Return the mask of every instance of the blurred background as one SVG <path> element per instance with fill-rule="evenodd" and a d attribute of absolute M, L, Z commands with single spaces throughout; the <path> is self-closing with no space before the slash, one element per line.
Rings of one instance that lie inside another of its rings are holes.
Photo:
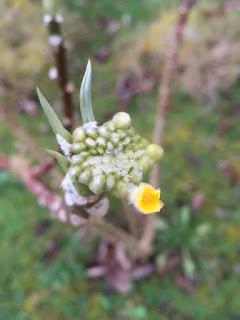
<path fill-rule="evenodd" d="M 34 197 L 14 175 L 2 169 L 0 174 L 0 319 L 8 320 L 43 319 L 151 319 L 240 319 L 240 124 L 240 4 L 238 0 L 213 1 L 197 1 L 190 12 L 184 31 L 182 44 L 178 50 L 177 76 L 174 82 L 170 108 L 166 116 L 166 123 L 162 145 L 165 152 L 161 165 L 161 190 L 165 208 L 157 219 L 156 251 L 155 262 L 161 270 L 163 264 L 168 270 L 134 283 L 128 293 L 121 295 L 110 291 L 103 279 L 87 279 L 84 272 L 93 259 L 91 246 L 81 233 L 71 227 L 49 219 L 47 210 L 40 206 Z M 80 123 L 78 90 L 87 61 L 91 57 L 93 69 L 93 103 L 97 120 L 106 121 L 116 110 L 124 110 L 130 113 L 134 125 L 139 132 L 151 139 L 162 69 L 169 46 L 169 35 L 176 21 L 179 2 L 167 0 L 68 0 L 59 2 L 59 9 L 64 19 L 61 27 L 67 50 L 68 73 L 76 89 L 73 93 L 76 123 Z M 60 93 L 54 78 L 53 60 L 46 27 L 43 22 L 43 10 L 41 0 L 2 0 L 0 4 L 0 105 L 6 108 L 44 149 L 54 149 L 55 139 L 39 106 L 34 88 L 39 87 L 53 104 L 56 110 L 60 112 Z M 13 130 L 6 121 L 0 121 L 0 154 L 9 156 L 24 152 L 27 147 L 14 136 Z M 112 216 L 119 214 L 119 203 L 115 200 L 111 200 Z M 171 259 L 181 254 L 182 262 L 175 267 L 171 267 Z"/>

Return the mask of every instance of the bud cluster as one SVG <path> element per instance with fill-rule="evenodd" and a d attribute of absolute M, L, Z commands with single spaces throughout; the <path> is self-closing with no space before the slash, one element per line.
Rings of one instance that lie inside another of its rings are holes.
<path fill-rule="evenodd" d="M 69 169 L 67 174 L 71 173 L 71 178 L 75 184 L 79 183 L 87 186 L 95 194 L 99 194 L 103 192 L 108 191 L 119 197 L 127 196 L 129 185 L 139 185 L 143 180 L 143 175 L 153 167 L 154 163 L 160 160 L 163 152 L 162 148 L 154 144 L 151 144 L 135 132 L 131 125 L 131 117 L 125 112 L 118 113 L 109 121 L 100 126 L 95 122 L 89 122 L 74 130 L 72 137 L 72 143 L 70 148 L 67 144 L 69 152 L 64 152 L 68 159 L 69 165 Z M 66 150 L 66 145 L 60 144 L 63 150 Z"/>

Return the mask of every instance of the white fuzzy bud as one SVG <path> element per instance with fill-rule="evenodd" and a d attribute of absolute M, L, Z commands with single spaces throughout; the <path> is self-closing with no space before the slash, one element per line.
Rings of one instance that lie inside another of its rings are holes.
<path fill-rule="evenodd" d="M 99 146 L 106 146 L 106 140 L 102 137 L 98 137 L 96 141 Z"/>
<path fill-rule="evenodd" d="M 97 132 L 95 128 L 93 127 L 89 127 L 85 129 L 85 131 L 88 137 L 89 136 L 91 138 L 96 138 L 97 136 Z"/>
<path fill-rule="evenodd" d="M 152 164 L 151 159 L 150 161 L 149 157 L 143 157 L 140 161 L 140 165 L 143 170 L 144 172 L 145 170 L 145 172 L 149 170 Z"/>
<path fill-rule="evenodd" d="M 95 147 L 96 143 L 92 138 L 86 138 L 85 142 L 87 146 L 91 147 Z"/>
<path fill-rule="evenodd" d="M 163 149 L 159 146 L 155 144 L 150 144 L 147 148 L 147 153 L 149 156 L 150 157 L 155 161 L 157 161 L 161 159 L 163 155 Z"/>
<path fill-rule="evenodd" d="M 95 176 L 91 183 L 89 185 L 90 190 L 94 193 L 97 194 L 101 193 L 101 191 L 102 193 L 104 188 L 105 182 L 105 178 L 104 176 L 99 174 L 100 175 Z"/>
<path fill-rule="evenodd" d="M 104 125 L 109 131 L 114 132 L 116 128 L 115 127 L 114 123 L 111 121 L 109 121 L 104 124 Z"/>
<path fill-rule="evenodd" d="M 82 127 L 80 127 L 76 128 L 73 132 L 73 141 L 76 142 L 84 142 L 86 136 L 84 131 Z"/>
<path fill-rule="evenodd" d="M 112 175 L 108 175 L 110 176 L 107 176 L 106 182 L 106 186 L 108 190 L 112 190 L 115 184 L 115 177 Z"/>
<path fill-rule="evenodd" d="M 119 128 L 127 128 L 129 127 L 131 123 L 131 119 L 128 113 L 124 112 L 120 112 L 118 113 L 114 116 L 112 120 L 116 127 Z"/>
<path fill-rule="evenodd" d="M 114 144 L 118 144 L 120 139 L 119 135 L 116 133 L 112 133 L 111 138 L 112 143 Z"/>
<path fill-rule="evenodd" d="M 104 138 L 108 138 L 110 135 L 110 134 L 106 128 L 107 127 L 102 126 L 98 128 L 98 132 L 100 136 Z"/>
<path fill-rule="evenodd" d="M 78 179 L 80 183 L 87 184 L 88 184 L 91 178 L 92 174 L 91 175 L 91 170 L 87 169 L 89 170 L 86 170 L 79 175 L 79 179 Z"/>
<path fill-rule="evenodd" d="M 87 147 L 86 146 L 84 143 L 75 143 L 77 144 L 73 144 L 72 149 L 72 153 L 74 154 L 78 154 L 82 151 L 86 150 Z"/>
<path fill-rule="evenodd" d="M 81 152 L 81 153 L 77 155 L 73 155 L 71 158 L 71 163 L 76 165 L 77 164 L 81 164 L 89 155 L 89 153 L 87 152 L 83 152 L 85 151 Z"/>

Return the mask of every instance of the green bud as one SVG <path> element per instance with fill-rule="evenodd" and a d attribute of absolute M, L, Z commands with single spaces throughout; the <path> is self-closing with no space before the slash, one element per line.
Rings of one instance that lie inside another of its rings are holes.
<path fill-rule="evenodd" d="M 91 148 L 95 147 L 96 143 L 92 138 L 86 138 L 85 142 L 87 146 L 89 146 Z"/>
<path fill-rule="evenodd" d="M 131 178 L 131 182 L 136 185 L 140 184 L 140 183 L 142 180 L 142 174 L 141 170 L 136 169 L 132 169 L 130 173 Z"/>
<path fill-rule="evenodd" d="M 159 146 L 155 144 L 150 144 L 147 148 L 146 150 L 148 155 L 155 161 L 157 161 L 161 159 L 163 155 L 163 149 Z"/>
<path fill-rule="evenodd" d="M 116 196 L 121 198 L 127 196 L 127 192 L 128 193 L 126 182 L 125 184 L 124 182 L 120 180 L 121 181 L 117 181 L 116 183 L 115 194 Z"/>
<path fill-rule="evenodd" d="M 92 173 L 90 169 L 87 169 L 80 173 L 79 178 L 78 177 L 79 182 L 84 184 L 88 184 L 92 176 Z"/>
<path fill-rule="evenodd" d="M 86 160 L 86 159 L 89 155 L 89 153 L 85 151 L 81 152 L 80 154 L 72 156 L 71 161 L 72 163 L 76 165 L 80 165 L 82 162 Z"/>
<path fill-rule="evenodd" d="M 85 129 L 86 135 L 90 137 L 90 138 L 94 138 L 94 140 L 97 136 L 97 130 L 94 128 L 90 127 Z"/>
<path fill-rule="evenodd" d="M 97 152 L 100 154 L 104 154 L 105 152 L 104 148 L 102 147 L 97 147 Z"/>
<path fill-rule="evenodd" d="M 105 138 L 109 138 L 110 137 L 110 133 L 105 126 L 102 126 L 98 128 L 98 132 L 101 137 Z"/>
<path fill-rule="evenodd" d="M 89 151 L 91 155 L 97 155 L 98 154 L 98 150 L 95 148 L 91 148 Z"/>
<path fill-rule="evenodd" d="M 114 116 L 112 120 L 116 127 L 117 128 L 124 128 L 124 129 L 129 127 L 131 122 L 131 119 L 128 113 L 124 112 L 120 112 L 115 115 Z"/>
<path fill-rule="evenodd" d="M 104 175 L 100 174 L 97 175 L 97 176 L 93 178 L 92 182 L 90 182 L 89 187 L 89 188 L 93 193 L 98 194 L 102 193 L 104 190 L 105 183 L 105 179 Z"/>
<path fill-rule="evenodd" d="M 104 125 L 106 128 L 107 129 L 112 132 L 114 132 L 116 128 L 115 127 L 114 123 L 111 121 L 109 121 L 104 124 Z"/>
<path fill-rule="evenodd" d="M 127 135 L 130 137 L 136 134 L 134 129 L 131 127 L 128 129 L 127 130 Z"/>
<path fill-rule="evenodd" d="M 76 128 L 73 132 L 73 141 L 76 142 L 84 142 L 86 136 L 84 131 L 82 127 L 80 127 Z"/>
<path fill-rule="evenodd" d="M 96 141 L 96 143 L 100 146 L 106 146 L 106 140 L 102 137 L 98 137 Z"/>
<path fill-rule="evenodd" d="M 118 145 L 118 144 L 120 140 L 120 138 L 118 134 L 116 133 L 112 133 L 111 137 L 111 141 L 114 145 Z"/>
<path fill-rule="evenodd" d="M 83 170 L 84 169 L 85 170 L 89 168 L 89 163 L 85 160 L 84 160 L 81 166 Z"/>
<path fill-rule="evenodd" d="M 152 162 L 149 158 L 149 157 L 144 156 L 140 161 L 140 165 L 144 172 L 146 172 L 151 168 L 152 164 Z"/>
<path fill-rule="evenodd" d="M 79 154 L 81 152 L 86 150 L 86 145 L 83 143 L 75 143 L 77 144 L 73 144 L 72 149 L 72 153 L 75 154 Z"/>
<path fill-rule="evenodd" d="M 109 143 L 108 141 L 107 146 L 108 151 L 112 151 L 114 148 L 112 143 L 110 141 Z"/>
<path fill-rule="evenodd" d="M 106 181 L 106 186 L 107 190 L 112 190 L 114 188 L 115 184 L 115 177 L 112 175 L 108 175 Z"/>

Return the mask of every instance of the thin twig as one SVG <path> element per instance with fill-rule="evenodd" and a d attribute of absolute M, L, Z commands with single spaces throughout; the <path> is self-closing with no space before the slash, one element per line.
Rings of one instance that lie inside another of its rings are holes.
<path fill-rule="evenodd" d="M 163 131 L 165 123 L 166 117 L 166 113 L 170 106 L 170 99 L 173 81 L 177 69 L 178 57 L 178 50 L 182 42 L 183 38 L 183 32 L 188 19 L 189 13 L 195 2 L 195 0 L 182 0 L 179 9 L 179 11 L 175 27 L 173 32 L 171 41 L 169 41 L 169 50 L 166 51 L 165 62 L 163 65 L 163 71 L 159 91 L 158 107 L 157 107 L 154 130 L 153 139 L 156 144 L 161 145 L 162 141 Z M 144 228 L 144 232 L 141 241 L 141 245 L 145 250 L 150 252 L 152 248 L 152 242 L 154 238 L 155 231 L 154 224 L 154 216 L 151 215 L 145 218 Z M 160 166 L 156 165 L 152 171 L 149 178 L 150 182 L 154 187 L 158 187 L 159 183 L 160 171 Z"/>
<path fill-rule="evenodd" d="M 48 168 L 51 167 L 50 162 L 52 162 L 52 158 L 47 158 L 46 160 L 46 153 L 40 148 L 38 143 L 36 141 L 29 133 L 18 121 L 14 115 L 5 107 L 1 105 L 0 106 L 0 111 L 1 121 L 5 121 L 10 129 L 10 130 L 15 136 L 17 140 L 22 142 L 31 156 L 33 156 L 40 164 L 38 170 L 36 167 L 35 170 L 37 171 L 39 170 L 41 174 L 46 173 L 44 172 L 49 171 Z M 60 181 L 62 178 L 62 176 L 58 170 L 52 170 L 51 173 L 53 180 Z"/>
<path fill-rule="evenodd" d="M 122 207 L 125 214 L 129 230 L 132 235 L 137 238 L 138 236 L 138 228 L 137 217 L 134 213 L 132 209 L 128 203 L 125 201 L 127 200 L 123 200 L 122 203 Z"/>
<path fill-rule="evenodd" d="M 63 113 L 64 117 L 63 122 L 64 125 L 67 130 L 71 130 L 73 128 L 74 120 L 74 111 L 72 99 L 72 93 L 74 89 L 73 83 L 69 81 L 68 76 L 68 72 L 66 54 L 66 49 L 64 41 L 62 35 L 61 28 L 62 18 L 60 14 L 56 14 L 52 16 L 45 15 L 45 22 L 47 26 L 49 34 L 49 43 L 51 47 L 54 59 L 55 69 L 52 69 L 54 75 L 52 78 L 57 80 L 58 85 L 60 90 L 63 108 Z"/>
<path fill-rule="evenodd" d="M 18 140 L 22 141 L 34 157 L 40 161 L 44 161 L 46 159 L 46 155 L 41 149 L 36 142 L 24 128 L 19 123 L 13 114 L 8 109 L 1 105 L 0 106 L 0 112 L 1 120 L 7 123 L 7 124 L 10 128 L 10 132 L 11 132 L 16 136 Z"/>
<path fill-rule="evenodd" d="M 25 158 L 19 156 L 17 157 L 9 158 L 5 156 L 0 156 L 0 169 L 8 170 L 18 176 L 28 190 L 32 192 L 36 197 L 39 204 L 47 208 L 50 213 L 50 217 L 58 220 L 64 223 L 69 223 L 77 228 L 86 225 L 92 227 L 97 232 L 102 235 L 105 239 L 113 241 L 119 241 L 124 243 L 128 249 L 130 254 L 135 257 L 139 257 L 144 255 L 138 245 L 138 241 L 133 237 L 120 228 L 113 225 L 112 223 L 108 222 L 102 218 L 98 218 L 90 216 L 90 218 L 85 218 L 77 214 L 73 213 L 71 209 L 65 205 L 63 198 L 45 186 L 35 175 L 35 171 L 34 169 Z M 91 207 L 90 206 L 79 207 L 77 211 L 89 212 Z M 95 202 L 92 206 L 96 206 Z M 106 211 L 108 208 L 104 207 Z"/>

